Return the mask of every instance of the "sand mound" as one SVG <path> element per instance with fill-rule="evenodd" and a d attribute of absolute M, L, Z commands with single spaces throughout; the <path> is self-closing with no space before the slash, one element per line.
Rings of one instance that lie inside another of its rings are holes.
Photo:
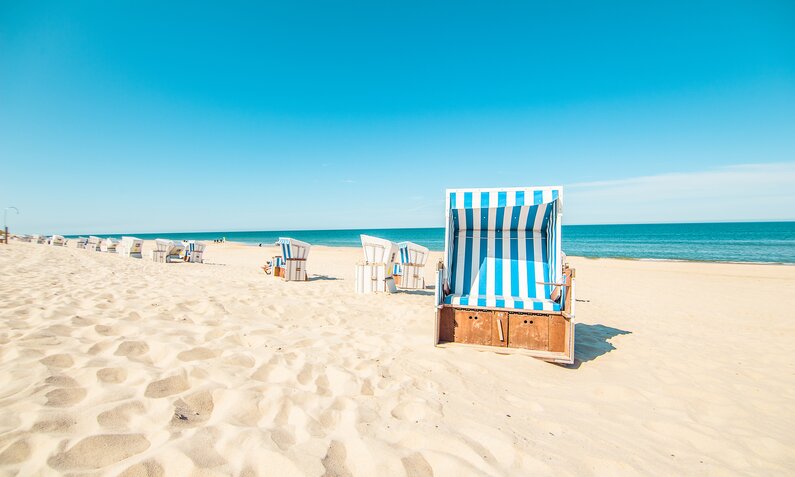
<path fill-rule="evenodd" d="M 88 437 L 83 439 L 66 451 L 55 455 L 48 460 L 48 465 L 57 470 L 88 469 L 97 469 L 115 463 L 142 452 L 149 448 L 150 443 L 142 434 L 109 434 Z"/>

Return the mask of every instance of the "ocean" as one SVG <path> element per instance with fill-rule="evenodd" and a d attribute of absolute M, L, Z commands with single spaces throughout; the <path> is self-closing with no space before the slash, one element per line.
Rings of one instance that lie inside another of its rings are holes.
<path fill-rule="evenodd" d="M 592 257 L 670 260 L 779 263 L 795 264 L 795 222 L 744 222 L 738 223 L 637 224 L 631 225 L 563 225 L 563 249 L 568 255 Z M 270 231 L 200 232 L 143 234 L 128 234 L 144 239 L 166 238 L 176 240 L 185 239 L 211 241 L 224 237 L 228 240 L 252 244 L 273 244 L 280 236 L 289 236 L 315 245 L 356 247 L 360 246 L 359 234 L 367 234 L 395 241 L 413 241 L 438 252 L 444 249 L 444 228 L 403 228 L 397 229 Z M 117 234 L 106 235 L 95 235 L 119 238 Z"/>

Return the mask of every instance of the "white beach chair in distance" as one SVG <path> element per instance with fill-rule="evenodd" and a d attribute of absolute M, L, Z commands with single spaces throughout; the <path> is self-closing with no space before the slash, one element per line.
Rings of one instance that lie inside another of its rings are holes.
<path fill-rule="evenodd" d="M 355 274 L 355 292 L 360 293 L 367 293 L 391 291 L 394 286 L 387 282 L 393 281 L 392 274 L 397 255 L 398 245 L 389 240 L 362 234 L 360 238 L 364 255 L 364 262 L 356 263 Z"/>
<path fill-rule="evenodd" d="M 429 249 L 421 245 L 407 241 L 398 243 L 399 254 L 398 255 L 399 261 L 400 277 L 395 281 L 400 288 L 411 289 L 425 289 L 425 266 L 427 262 L 429 254 Z"/>
<path fill-rule="evenodd" d="M 185 252 L 187 256 L 187 261 L 193 263 L 203 263 L 203 254 L 206 247 L 206 243 L 202 242 L 192 241 L 193 240 L 185 242 Z"/>
<path fill-rule="evenodd" d="M 88 239 L 84 237 L 78 237 L 76 240 L 76 248 L 81 249 L 85 249 L 87 246 Z"/>
<path fill-rule="evenodd" d="M 111 238 L 106 238 L 100 241 L 100 251 L 110 253 L 116 253 L 117 251 L 118 242 Z"/>
<path fill-rule="evenodd" d="M 98 237 L 94 236 L 89 236 L 85 248 L 90 251 L 99 251 L 100 249 L 100 243 L 102 239 Z"/>
<path fill-rule="evenodd" d="M 469 346 L 497 349 L 502 353 L 520 353 L 553 362 L 571 364 L 574 360 L 574 271 L 564 265 L 561 245 L 562 203 L 563 191 L 561 187 L 526 187 L 497 189 L 451 189 L 446 194 L 445 254 L 438 267 L 436 289 L 436 332 L 435 343 L 439 346 Z"/>
<path fill-rule="evenodd" d="M 163 239 L 157 238 L 155 242 L 156 249 L 152 251 L 153 260 L 156 262 L 168 263 L 181 261 L 181 256 L 185 249 L 184 245 L 180 242 L 167 239 Z"/>
<path fill-rule="evenodd" d="M 116 247 L 117 254 L 121 256 L 135 258 L 142 258 L 143 240 L 135 237 L 127 236 L 123 236 Z"/>
<path fill-rule="evenodd" d="M 66 244 L 66 240 L 63 236 L 59 235 L 53 235 L 50 240 L 50 245 L 53 246 L 59 246 L 64 247 Z"/>
<path fill-rule="evenodd" d="M 282 257 L 284 261 L 284 277 L 285 281 L 307 281 L 306 263 L 311 246 L 309 243 L 290 238 L 280 237 L 276 243 L 282 248 Z"/>

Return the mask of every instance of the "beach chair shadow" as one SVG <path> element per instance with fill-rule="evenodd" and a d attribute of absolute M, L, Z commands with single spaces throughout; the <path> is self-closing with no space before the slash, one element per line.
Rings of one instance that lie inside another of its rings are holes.
<path fill-rule="evenodd" d="M 574 356 L 575 360 L 574 364 L 565 366 L 574 369 L 579 367 L 581 363 L 593 360 L 603 355 L 616 349 L 615 347 L 609 340 L 616 336 L 630 334 L 632 332 L 598 324 L 593 325 L 581 323 L 575 324 L 575 351 Z"/>
<path fill-rule="evenodd" d="M 339 280 L 338 278 L 325 275 L 314 275 L 307 278 L 307 281 L 314 281 L 333 280 Z"/>
<path fill-rule="evenodd" d="M 404 294 L 414 295 L 427 296 L 431 296 L 435 295 L 433 290 L 421 289 L 399 289 L 399 293 Z"/>

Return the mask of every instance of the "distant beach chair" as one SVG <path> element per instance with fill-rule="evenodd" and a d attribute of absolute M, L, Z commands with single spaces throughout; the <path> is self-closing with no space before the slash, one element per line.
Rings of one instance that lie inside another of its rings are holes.
<path fill-rule="evenodd" d="M 118 255 L 126 257 L 137 258 L 142 258 L 143 240 L 135 237 L 127 236 L 123 236 L 117 245 L 116 249 Z"/>
<path fill-rule="evenodd" d="M 85 249 L 87 245 L 88 239 L 84 237 L 78 237 L 76 240 L 76 247 L 79 249 Z"/>
<path fill-rule="evenodd" d="M 364 262 L 356 263 L 355 274 L 355 292 L 360 293 L 394 291 L 393 269 L 397 258 L 398 245 L 391 241 L 367 235 L 360 235 L 364 256 Z"/>
<path fill-rule="evenodd" d="M 117 253 L 118 242 L 111 238 L 107 238 L 100 241 L 100 251 L 110 253 Z"/>
<path fill-rule="evenodd" d="M 46 243 L 46 237 L 38 234 L 32 234 L 31 236 L 30 234 L 30 238 L 28 241 L 33 243 L 40 244 Z"/>
<path fill-rule="evenodd" d="M 152 257 L 155 262 L 169 263 L 181 261 L 185 248 L 181 242 L 174 241 L 167 239 L 161 239 L 157 238 L 155 242 L 156 249 L 152 251 Z"/>
<path fill-rule="evenodd" d="M 278 239 L 277 244 L 281 246 L 282 256 L 273 258 L 272 262 L 278 262 L 281 257 L 283 265 L 277 269 L 277 265 L 272 267 L 274 277 L 281 277 L 288 281 L 307 281 L 306 263 L 311 245 L 305 242 L 290 238 L 283 237 Z"/>
<path fill-rule="evenodd" d="M 206 242 L 197 242 L 192 240 L 184 243 L 185 247 L 186 261 L 193 263 L 203 263 L 203 254 L 206 247 Z"/>
<path fill-rule="evenodd" d="M 60 246 L 62 247 L 66 245 L 66 240 L 63 236 L 57 235 L 53 235 L 50 240 L 50 245 L 53 246 Z"/>
<path fill-rule="evenodd" d="M 100 243 L 102 240 L 101 238 L 94 236 L 89 236 L 85 248 L 90 251 L 99 251 L 100 249 Z"/>
<path fill-rule="evenodd" d="M 503 353 L 521 353 L 556 363 L 574 363 L 574 270 L 564 264 L 561 247 L 562 187 L 528 187 L 501 189 L 453 189 L 447 191 L 444 259 L 438 265 L 436 289 L 436 346 L 451 346 L 461 344 L 498 350 Z"/>
<path fill-rule="evenodd" d="M 398 256 L 399 262 L 396 267 L 400 273 L 396 275 L 395 282 L 400 288 L 409 289 L 425 289 L 425 266 L 427 262 L 429 254 L 429 249 L 413 242 L 402 242 L 398 244 L 399 252 Z"/>

